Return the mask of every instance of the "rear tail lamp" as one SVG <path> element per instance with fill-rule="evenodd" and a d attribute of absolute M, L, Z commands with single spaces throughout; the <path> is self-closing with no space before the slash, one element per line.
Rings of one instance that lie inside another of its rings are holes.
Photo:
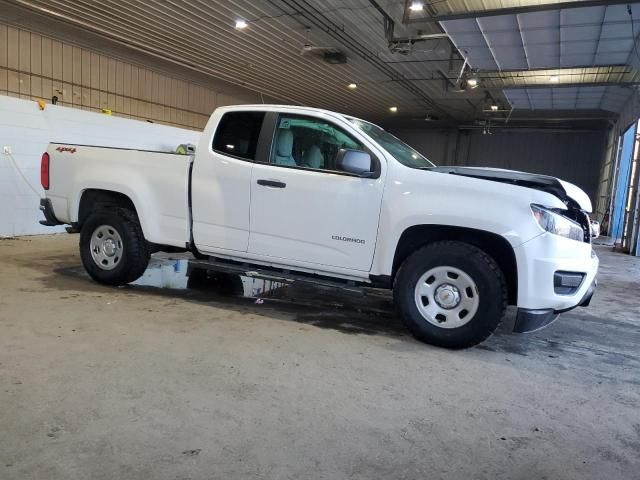
<path fill-rule="evenodd" d="M 44 190 L 49 190 L 50 184 L 50 158 L 49 154 L 45 152 L 41 158 L 41 184 Z"/>

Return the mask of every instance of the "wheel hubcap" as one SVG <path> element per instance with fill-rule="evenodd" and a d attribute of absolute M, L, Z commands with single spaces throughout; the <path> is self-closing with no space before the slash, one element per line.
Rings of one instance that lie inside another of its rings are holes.
<path fill-rule="evenodd" d="M 109 225 L 101 225 L 95 229 L 91 237 L 90 244 L 91 255 L 96 265 L 104 270 L 110 270 L 116 267 L 119 263 L 122 257 L 123 251 L 123 243 L 121 237 L 115 228 Z"/>
<path fill-rule="evenodd" d="M 463 271 L 455 267 L 439 266 L 429 270 L 420 277 L 415 288 L 415 303 L 419 312 L 428 322 L 441 328 L 458 328 L 469 322 L 478 310 L 479 302 L 479 296 L 477 287 L 473 279 Z"/>
<path fill-rule="evenodd" d="M 116 252 L 118 247 L 117 247 L 115 241 L 114 243 L 113 239 L 109 238 L 104 242 L 103 247 L 104 252 L 107 256 L 112 257 Z"/>
<path fill-rule="evenodd" d="M 460 292 L 458 288 L 454 285 L 447 283 L 445 283 L 436 288 L 434 298 L 437 304 L 441 307 L 445 309 L 452 309 L 458 306 L 460 302 Z"/>

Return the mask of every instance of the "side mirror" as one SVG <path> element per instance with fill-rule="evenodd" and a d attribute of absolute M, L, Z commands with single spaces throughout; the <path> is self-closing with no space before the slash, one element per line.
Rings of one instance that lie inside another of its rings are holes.
<path fill-rule="evenodd" d="M 363 151 L 348 149 L 340 149 L 338 152 L 336 162 L 339 167 L 344 171 L 350 173 L 363 177 L 370 177 L 375 174 L 371 157 L 369 153 Z"/>

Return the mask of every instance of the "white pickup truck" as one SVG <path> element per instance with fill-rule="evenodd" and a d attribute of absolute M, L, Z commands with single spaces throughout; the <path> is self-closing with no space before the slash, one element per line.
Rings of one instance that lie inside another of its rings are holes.
<path fill-rule="evenodd" d="M 376 125 L 345 115 L 312 108 L 271 105 L 249 105 L 219 108 L 212 114 L 193 155 L 52 143 L 42 158 L 42 184 L 47 196 L 40 203 L 48 225 L 68 224 L 80 232 L 80 249 L 83 265 L 94 280 L 109 285 L 127 284 L 143 274 L 153 251 L 189 250 L 213 267 L 227 265 L 274 277 L 393 289 L 394 303 L 407 328 L 421 341 L 451 348 L 465 348 L 482 342 L 498 327 L 508 304 L 517 305 L 516 332 L 534 331 L 552 322 L 560 312 L 588 304 L 595 289 L 598 259 L 592 248 L 589 218 L 592 203 L 582 189 L 556 178 L 498 169 L 434 166 L 427 158 Z"/>

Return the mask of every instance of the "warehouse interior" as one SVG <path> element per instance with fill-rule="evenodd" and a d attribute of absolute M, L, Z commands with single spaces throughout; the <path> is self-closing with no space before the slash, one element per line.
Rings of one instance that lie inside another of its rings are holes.
<path fill-rule="evenodd" d="M 0 478 L 100 479 L 311 478 L 492 478 L 633 479 L 640 470 L 640 367 L 637 289 L 640 279 L 640 171 L 637 167 L 640 111 L 640 2 L 611 0 L 113 0 L 102 2 L 62 0 L 0 0 L 0 329 Z M 82 270 L 77 233 L 41 225 L 41 156 L 50 142 L 146 150 L 196 143 L 216 107 L 246 105 L 293 105 L 337 111 L 381 126 L 439 166 L 492 167 L 557 177 L 582 189 L 592 202 L 593 249 L 600 258 L 598 288 L 590 306 L 565 312 L 551 327 L 525 335 L 512 335 L 515 309 L 489 340 L 469 350 L 451 351 L 416 342 L 396 316 L 391 296 L 376 289 L 362 293 L 293 284 L 286 287 L 249 277 L 233 295 L 213 281 L 201 285 L 186 277 L 189 254 L 158 253 L 141 280 L 121 288 L 95 284 Z"/>

